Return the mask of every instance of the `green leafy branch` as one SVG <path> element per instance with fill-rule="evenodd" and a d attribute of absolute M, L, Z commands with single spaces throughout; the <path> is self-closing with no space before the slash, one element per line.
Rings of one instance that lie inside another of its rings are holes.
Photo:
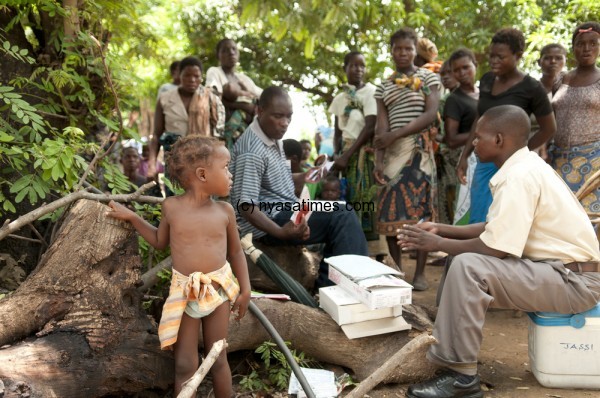
<path fill-rule="evenodd" d="M 264 341 L 254 352 L 260 355 L 261 363 L 254 361 L 250 363 L 251 371 L 249 375 L 244 376 L 240 382 L 240 386 L 247 391 L 262 391 L 285 390 L 287 386 L 292 370 L 283 353 L 280 351 L 275 343 L 271 341 Z M 290 350 L 296 362 L 302 367 L 308 367 L 317 365 L 317 362 L 305 356 L 303 352 L 298 352 L 294 349 Z M 284 343 L 291 348 L 291 343 L 287 341 Z"/>

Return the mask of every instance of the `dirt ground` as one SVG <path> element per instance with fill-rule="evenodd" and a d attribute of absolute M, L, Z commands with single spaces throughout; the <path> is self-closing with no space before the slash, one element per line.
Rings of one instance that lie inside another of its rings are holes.
<path fill-rule="evenodd" d="M 482 387 L 487 390 L 484 397 L 529 398 L 544 398 L 548 397 L 563 398 L 600 397 L 600 391 L 553 389 L 542 387 L 536 380 L 530 370 L 528 352 L 528 317 L 524 314 L 515 317 L 515 311 L 493 310 L 487 314 L 484 330 L 484 337 L 479 359 L 479 372 L 482 382 Z M 426 292 L 413 292 L 413 303 L 435 305 L 435 298 L 443 267 L 428 265 L 426 269 L 426 274 L 430 287 Z M 380 387 L 368 394 L 371 398 L 404 397 L 408 385 L 389 385 Z M 410 260 L 407 256 L 403 256 L 403 262 L 408 281 L 411 280 L 414 269 L 414 260 Z"/>

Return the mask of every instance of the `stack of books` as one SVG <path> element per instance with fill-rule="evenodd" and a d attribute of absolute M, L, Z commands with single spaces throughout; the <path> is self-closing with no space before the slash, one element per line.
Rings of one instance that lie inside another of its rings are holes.
<path fill-rule="evenodd" d="M 402 306 L 412 302 L 412 286 L 400 278 L 402 274 L 398 271 L 393 269 L 366 256 L 350 255 L 342 255 L 324 259 L 329 265 L 329 278 L 337 285 L 319 289 L 320 307 L 327 312 L 342 329 L 348 338 L 352 339 L 410 329 L 412 327 L 402 318 Z"/>

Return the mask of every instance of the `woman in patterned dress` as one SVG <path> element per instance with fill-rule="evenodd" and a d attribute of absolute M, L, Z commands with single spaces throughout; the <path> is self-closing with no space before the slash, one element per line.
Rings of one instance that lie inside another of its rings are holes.
<path fill-rule="evenodd" d="M 556 117 L 557 129 L 554 142 L 555 146 L 552 151 L 553 165 L 569 186 L 575 193 L 588 178 L 600 169 L 600 70 L 597 65 L 600 49 L 600 24 L 596 22 L 587 22 L 577 27 L 574 32 L 572 42 L 573 53 L 577 64 L 576 68 L 565 75 L 553 97 L 552 102 Z M 600 188 L 598 188 L 581 200 L 583 205 L 589 213 L 600 213 Z"/>
<path fill-rule="evenodd" d="M 435 180 L 435 165 L 431 137 L 436 136 L 430 131 L 436 119 L 439 103 L 441 82 L 438 75 L 426 69 L 415 67 L 414 62 L 416 53 L 417 35 L 411 28 L 403 28 L 394 33 L 390 39 L 391 53 L 395 66 L 395 72 L 378 87 L 375 96 L 377 103 L 377 121 L 374 144 L 377 150 L 374 177 L 379 184 L 383 185 L 378 198 L 378 232 L 386 236 L 390 254 L 401 270 L 401 254 L 396 238 L 397 230 L 404 224 L 413 223 L 432 218 L 434 199 L 433 188 Z M 417 268 L 412 282 L 415 290 L 426 290 L 428 286 L 424 273 L 427 252 L 417 252 Z"/>

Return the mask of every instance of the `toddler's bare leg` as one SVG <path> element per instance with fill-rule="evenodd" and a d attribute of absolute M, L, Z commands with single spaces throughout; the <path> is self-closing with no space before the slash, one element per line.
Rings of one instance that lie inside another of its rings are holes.
<path fill-rule="evenodd" d="M 182 319 L 179 330 L 176 343 L 174 347 L 175 369 L 175 379 L 174 396 L 177 396 L 181 390 L 181 384 L 191 378 L 199 366 L 198 349 L 199 332 L 201 320 L 190 317 L 184 313 Z"/>
<path fill-rule="evenodd" d="M 202 328 L 204 344 L 204 350 L 206 356 L 215 342 L 227 337 L 229 317 L 230 313 L 230 302 L 226 301 L 208 316 L 203 318 L 202 323 Z M 213 387 L 216 398 L 230 398 L 232 394 L 232 380 L 231 373 L 227 359 L 226 350 L 223 350 L 211 369 L 211 373 L 213 380 Z"/>

